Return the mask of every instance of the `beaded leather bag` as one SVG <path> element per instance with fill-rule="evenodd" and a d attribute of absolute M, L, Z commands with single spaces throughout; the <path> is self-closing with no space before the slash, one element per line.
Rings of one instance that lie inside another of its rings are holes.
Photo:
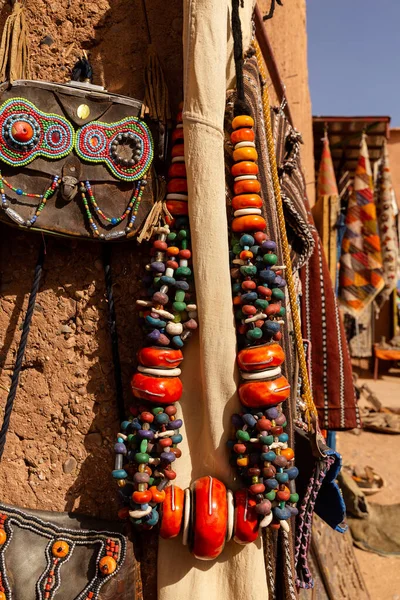
<path fill-rule="evenodd" d="M 0 219 L 11 224 L 55 234 L 100 239 L 105 241 L 134 236 L 152 207 L 154 178 L 152 174 L 153 140 L 148 126 L 140 117 L 143 103 L 134 99 L 109 93 L 99 86 L 83 83 L 56 84 L 42 81 L 18 80 L 12 84 L 6 83 L 0 86 L 0 134 L 1 204 Z"/>

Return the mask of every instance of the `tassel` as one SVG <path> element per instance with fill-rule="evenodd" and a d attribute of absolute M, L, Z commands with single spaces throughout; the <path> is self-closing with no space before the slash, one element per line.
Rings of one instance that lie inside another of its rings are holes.
<path fill-rule="evenodd" d="M 154 233 L 154 231 L 161 223 L 167 219 L 172 221 L 173 217 L 167 209 L 165 200 L 166 190 L 166 183 L 164 178 L 158 178 L 158 190 L 157 199 L 152 208 L 144 224 L 140 233 L 137 238 L 138 243 L 140 243 L 144 240 L 146 241 L 150 240 Z"/>
<path fill-rule="evenodd" d="M 7 19 L 4 28 L 0 48 L 0 81 L 3 82 L 8 78 L 10 82 L 20 79 L 31 79 L 30 64 L 30 55 L 29 51 L 27 30 L 25 16 L 25 9 L 19 0 L 17 0 L 14 5 L 12 13 Z"/>
<path fill-rule="evenodd" d="M 150 118 L 165 124 L 171 119 L 168 91 L 160 62 L 157 54 L 152 43 L 148 48 L 148 59 L 144 76 L 146 88 L 144 102 L 148 108 Z"/>

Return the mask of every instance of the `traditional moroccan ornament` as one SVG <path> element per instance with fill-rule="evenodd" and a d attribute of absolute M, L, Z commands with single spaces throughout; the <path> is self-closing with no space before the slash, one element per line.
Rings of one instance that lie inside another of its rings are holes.
<path fill-rule="evenodd" d="M 235 440 L 228 442 L 233 452 L 233 461 L 242 477 L 247 481 L 247 489 L 239 490 L 235 495 L 235 540 L 242 545 L 254 541 L 258 534 L 258 526 L 284 527 L 288 531 L 287 520 L 296 513 L 297 494 L 292 494 L 288 486 L 290 481 L 297 476 L 298 470 L 293 465 L 294 452 L 288 445 L 288 435 L 283 431 L 287 421 L 281 410 L 281 403 L 290 396 L 290 385 L 280 370 L 285 357 L 280 345 L 282 318 L 285 314 L 284 300 L 286 283 L 282 276 L 285 267 L 277 264 L 276 245 L 265 233 L 266 223 L 261 214 L 262 199 L 259 195 L 261 185 L 257 178 L 258 171 L 253 118 L 247 115 L 234 117 L 232 124 L 231 142 L 234 146 L 233 157 L 235 163 L 231 170 L 234 180 L 233 208 L 231 265 L 232 287 L 239 346 L 237 361 L 240 371 L 239 397 L 244 409 L 242 413 L 233 415 L 232 421 L 235 428 Z"/>

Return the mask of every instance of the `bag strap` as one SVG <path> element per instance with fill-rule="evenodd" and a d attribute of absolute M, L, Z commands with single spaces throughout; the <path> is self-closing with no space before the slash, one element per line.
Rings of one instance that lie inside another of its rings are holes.
<path fill-rule="evenodd" d="M 40 284 L 45 256 L 45 251 L 44 242 L 42 242 L 40 248 L 36 266 L 35 268 L 33 282 L 29 297 L 28 306 L 22 329 L 22 333 L 18 349 L 10 388 L 5 406 L 3 422 L 0 432 L 0 461 L 3 454 L 12 411 L 17 390 L 28 338 L 38 290 Z"/>

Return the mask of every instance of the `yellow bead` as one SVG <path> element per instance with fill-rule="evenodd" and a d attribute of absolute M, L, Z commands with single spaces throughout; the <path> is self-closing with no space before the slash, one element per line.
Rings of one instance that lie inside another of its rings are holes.
<path fill-rule="evenodd" d="M 242 161 L 256 161 L 258 158 L 258 154 L 255 148 L 253 147 L 248 146 L 240 148 L 239 148 L 233 151 L 233 158 L 235 162 Z"/>
<path fill-rule="evenodd" d="M 238 458 L 237 461 L 237 465 L 240 467 L 247 467 L 249 463 L 249 459 L 246 455 L 246 457 Z"/>
<path fill-rule="evenodd" d="M 235 130 L 242 127 L 253 127 L 254 125 L 254 119 L 251 117 L 247 115 L 240 115 L 236 117 L 235 117 L 232 122 L 232 128 Z"/>

